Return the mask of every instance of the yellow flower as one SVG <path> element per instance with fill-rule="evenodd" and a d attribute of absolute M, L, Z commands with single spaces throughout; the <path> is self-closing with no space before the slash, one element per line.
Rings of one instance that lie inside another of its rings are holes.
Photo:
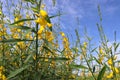
<path fill-rule="evenodd" d="M 87 42 L 84 42 L 83 44 L 82 51 L 84 56 L 85 56 L 87 52 L 86 47 L 87 49 Z"/>
<path fill-rule="evenodd" d="M 38 31 L 38 34 L 40 34 L 44 31 L 45 27 L 43 26 L 42 25 Z"/>
<path fill-rule="evenodd" d="M 6 75 L 2 75 L 2 80 L 7 80 L 5 76 Z"/>
<path fill-rule="evenodd" d="M 14 36 L 13 34 L 13 38 L 18 39 L 19 37 L 18 33 L 17 35 L 16 33 Z"/>
<path fill-rule="evenodd" d="M 21 32 L 21 29 L 17 29 L 18 32 Z"/>
<path fill-rule="evenodd" d="M 24 22 L 21 22 L 17 25 L 22 26 L 24 25 Z"/>
<path fill-rule="evenodd" d="M 46 34 L 46 38 L 48 41 L 52 41 L 54 39 L 53 35 L 51 31 L 47 31 Z"/>
<path fill-rule="evenodd" d="M 17 42 L 17 44 L 21 49 L 25 49 L 26 47 L 26 46 L 25 42 Z"/>
<path fill-rule="evenodd" d="M 108 79 L 109 77 L 109 79 L 113 77 L 113 72 L 111 72 L 107 77 Z"/>
<path fill-rule="evenodd" d="M 4 67 L 2 66 L 0 66 L 0 72 L 4 71 Z"/>
<path fill-rule="evenodd" d="M 64 41 L 66 45 L 68 41 L 68 40 L 65 36 L 63 39 L 63 43 Z"/>
<path fill-rule="evenodd" d="M 25 36 L 25 38 L 32 39 L 31 33 L 27 33 Z"/>
<path fill-rule="evenodd" d="M 48 62 L 48 59 L 46 57 L 45 62 Z"/>
<path fill-rule="evenodd" d="M 120 73 L 119 72 L 118 68 L 114 68 L 116 73 Z"/>
<path fill-rule="evenodd" d="M 99 47 L 99 53 L 102 54 L 103 54 L 103 51 L 101 47 Z"/>
<path fill-rule="evenodd" d="M 70 75 L 69 78 L 71 79 L 75 79 L 75 75 Z"/>
<path fill-rule="evenodd" d="M 17 28 L 13 28 L 12 27 L 11 32 L 15 33 L 17 30 Z"/>
<path fill-rule="evenodd" d="M 52 27 L 52 24 L 51 23 L 47 23 L 48 28 L 49 27 Z"/>
<path fill-rule="evenodd" d="M 16 16 L 15 21 L 18 21 L 20 19 L 17 17 Z"/>
<path fill-rule="evenodd" d="M 43 18 L 37 18 L 39 19 L 35 20 L 35 22 L 40 24 L 42 26 L 46 26 L 47 25 L 47 21 Z"/>
<path fill-rule="evenodd" d="M 112 65 L 112 62 L 113 64 L 111 57 L 108 61 L 108 64 L 111 65 Z"/>
<path fill-rule="evenodd" d="M 14 21 L 17 21 L 21 19 L 21 16 L 17 16 L 19 17 L 16 17 Z M 18 26 L 16 25 L 20 26 L 24 25 L 24 22 L 21 22 L 17 24 L 15 25 Z"/>
<path fill-rule="evenodd" d="M 50 66 L 54 68 L 55 66 L 55 61 L 52 61 L 50 65 Z"/>
<path fill-rule="evenodd" d="M 0 16 L 2 14 L 1 10 L 0 12 Z"/>
<path fill-rule="evenodd" d="M 3 73 L 5 70 L 3 66 L 0 66 L 0 80 L 7 80 L 4 74 Z"/>
<path fill-rule="evenodd" d="M 84 48 L 87 48 L 87 42 L 84 42 L 83 44 Z"/>
<path fill-rule="evenodd" d="M 45 10 L 40 10 L 40 15 L 45 18 L 48 14 L 47 13 Z"/>
<path fill-rule="evenodd" d="M 1 41 L 3 39 L 1 38 L 0 38 Z"/>
<path fill-rule="evenodd" d="M 62 32 L 60 32 L 61 36 L 64 37 L 66 35 Z"/>
<path fill-rule="evenodd" d="M 0 28 L 2 28 L 2 25 L 0 23 Z"/>

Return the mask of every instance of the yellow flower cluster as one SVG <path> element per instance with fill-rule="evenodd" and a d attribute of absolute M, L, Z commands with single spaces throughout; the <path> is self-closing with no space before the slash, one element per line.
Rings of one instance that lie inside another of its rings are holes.
<path fill-rule="evenodd" d="M 60 33 L 62 37 L 62 41 L 63 47 L 65 50 L 64 49 L 65 53 L 64 51 L 64 56 L 69 59 L 71 59 L 66 62 L 67 65 L 71 63 L 73 58 L 73 55 L 71 49 L 69 47 L 69 43 L 68 39 L 63 32 L 60 32 Z"/>
<path fill-rule="evenodd" d="M 108 64 L 111 66 L 113 63 L 113 62 L 111 58 L 108 60 Z"/>
<path fill-rule="evenodd" d="M 4 29 L 0 30 L 0 37 L 4 35 L 4 37 L 7 33 L 6 32 L 6 28 L 2 28 Z"/>
<path fill-rule="evenodd" d="M 4 27 L 1 23 L 0 26 L 0 40 L 2 40 L 2 36 L 7 37 L 9 37 L 7 35 L 7 31 L 6 27 Z"/>
<path fill-rule="evenodd" d="M 100 64 L 102 64 L 102 62 L 104 59 L 104 55 L 103 48 L 101 47 L 99 47 L 99 53 L 98 57 L 99 55 L 98 61 L 99 59 Z"/>
<path fill-rule="evenodd" d="M 111 58 L 108 60 L 108 64 L 111 70 L 112 70 L 107 77 L 108 78 L 113 78 L 113 73 L 118 74 L 119 74 L 119 69 L 118 68 L 113 66 L 113 60 L 117 59 L 116 58 L 112 59 Z"/>
<path fill-rule="evenodd" d="M 63 32 L 60 32 L 60 33 L 62 37 L 62 39 L 63 43 L 62 41 L 63 45 L 63 46 L 65 50 L 69 50 L 69 43 L 68 39 Z"/>
<path fill-rule="evenodd" d="M 40 25 L 40 30 L 39 28 L 38 33 L 39 39 L 43 38 L 44 35 L 43 34 L 44 31 L 46 38 L 48 41 L 52 41 L 53 39 L 53 35 L 51 31 L 50 31 L 45 30 L 47 25 L 48 28 L 52 27 L 52 24 L 47 21 L 46 18 L 48 18 L 48 15 L 46 11 L 44 10 L 40 10 L 39 14 L 36 14 L 36 15 L 38 18 L 34 21 Z"/>
<path fill-rule="evenodd" d="M 45 35 L 46 33 L 45 37 L 46 36 L 45 38 L 50 42 L 52 42 L 54 38 L 54 37 L 51 31 L 46 31 Z"/>
<path fill-rule="evenodd" d="M 0 80 L 7 80 L 6 76 L 3 74 L 4 70 L 5 70 L 3 66 L 0 66 Z"/>
<path fill-rule="evenodd" d="M 21 19 L 21 15 L 17 16 L 16 16 L 14 20 L 15 22 L 20 20 Z M 23 26 L 24 24 L 24 22 L 19 22 L 21 23 L 16 24 L 16 26 Z"/>
<path fill-rule="evenodd" d="M 17 44 L 21 49 L 25 49 L 26 45 L 25 46 L 25 42 L 17 42 Z"/>
<path fill-rule="evenodd" d="M 82 51 L 84 56 L 86 56 L 87 50 L 87 42 L 84 42 L 83 44 Z"/>

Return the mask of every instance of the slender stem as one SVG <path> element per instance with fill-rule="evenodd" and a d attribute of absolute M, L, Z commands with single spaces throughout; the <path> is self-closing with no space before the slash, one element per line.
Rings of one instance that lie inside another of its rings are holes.
<path fill-rule="evenodd" d="M 36 32 L 36 57 L 35 55 L 36 59 L 36 63 L 35 61 L 36 65 L 35 63 L 36 67 L 36 71 L 37 71 L 37 67 L 38 57 L 38 34 Z M 38 33 L 38 24 L 36 24 L 36 30 Z"/>
<path fill-rule="evenodd" d="M 37 32 L 38 34 L 39 24 L 37 22 L 36 27 L 36 57 L 35 55 L 36 59 L 35 64 L 36 68 L 36 72 L 37 72 L 37 68 L 38 58 L 38 36 Z M 43 0 L 40 0 L 38 4 L 37 3 L 37 7 L 39 8 L 40 11 L 41 1 Z"/>
<path fill-rule="evenodd" d="M 95 80 L 96 80 L 96 79 L 94 75 L 90 66 L 87 59 L 83 53 L 83 55 L 84 57 L 88 67 L 94 79 Z"/>

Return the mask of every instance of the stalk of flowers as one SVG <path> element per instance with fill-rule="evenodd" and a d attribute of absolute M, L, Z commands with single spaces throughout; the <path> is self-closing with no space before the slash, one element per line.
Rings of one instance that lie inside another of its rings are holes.
<path fill-rule="evenodd" d="M 69 46 L 69 42 L 68 39 L 63 32 L 60 32 L 60 33 L 62 37 L 62 42 L 64 50 L 64 56 L 70 60 L 66 61 L 66 64 L 69 65 L 73 60 L 73 54 Z"/>
<path fill-rule="evenodd" d="M 7 34 L 7 30 L 6 27 L 4 27 L 1 23 L 0 25 L 0 40 L 3 40 L 3 37 L 8 38 Z"/>
<path fill-rule="evenodd" d="M 99 47 L 99 49 L 98 60 L 100 64 L 103 64 L 103 62 L 105 55 L 102 47 Z"/>
<path fill-rule="evenodd" d="M 87 51 L 87 42 L 84 42 L 82 48 L 82 53 L 85 58 Z"/>
<path fill-rule="evenodd" d="M 52 27 L 52 23 L 49 23 L 46 19 L 48 16 L 48 14 L 45 10 L 41 9 L 39 13 L 40 14 L 36 14 L 37 18 L 35 21 L 38 25 L 39 24 L 40 27 L 37 34 L 38 34 L 38 38 L 41 39 L 43 39 L 44 41 L 44 39 L 48 41 L 51 45 L 51 46 L 55 46 L 57 44 L 54 42 L 55 38 L 53 32 L 49 29 Z M 54 58 L 58 56 L 56 52 L 56 50 L 52 50 L 51 49 L 52 53 L 46 50 L 44 50 L 44 48 L 39 49 L 42 51 L 44 51 L 41 56 L 44 57 L 44 61 L 48 63 L 50 65 L 47 65 L 53 68 L 57 67 L 56 66 L 56 62 L 54 60 L 50 61 L 49 60 L 48 58 Z M 41 44 L 44 46 L 48 46 L 48 44 L 46 43 Z"/>
<path fill-rule="evenodd" d="M 117 59 L 117 56 L 113 56 L 113 57 L 108 59 L 108 65 L 110 69 L 110 72 L 107 76 L 107 78 L 111 79 L 112 78 L 116 76 L 116 74 L 119 74 L 119 70 L 116 66 L 115 68 L 115 65 L 113 65 L 115 60 Z"/>
<path fill-rule="evenodd" d="M 5 70 L 3 66 L 0 66 L 0 80 L 7 80 L 6 76 L 3 74 Z"/>
<path fill-rule="evenodd" d="M 10 29 L 12 38 L 16 39 L 20 39 L 22 35 L 22 30 L 17 28 L 12 28 Z M 15 22 L 19 21 L 22 17 L 20 14 L 16 14 L 14 19 L 14 23 Z M 20 22 L 14 25 L 17 27 L 25 25 L 24 24 L 24 22 Z"/>

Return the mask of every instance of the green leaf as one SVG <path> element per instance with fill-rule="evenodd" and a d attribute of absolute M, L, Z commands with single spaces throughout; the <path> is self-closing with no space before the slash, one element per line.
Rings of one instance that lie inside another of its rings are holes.
<path fill-rule="evenodd" d="M 35 29 L 27 26 L 19 26 L 13 25 L 9 25 L 10 28 L 15 28 L 25 30 L 30 30 L 35 33 L 36 33 Z"/>
<path fill-rule="evenodd" d="M 93 56 L 92 58 L 91 58 L 87 61 L 90 62 L 94 60 Z"/>
<path fill-rule="evenodd" d="M 10 74 L 7 79 L 8 80 L 14 77 L 18 74 L 20 73 L 29 67 L 28 65 L 25 66 L 12 72 Z"/>
<path fill-rule="evenodd" d="M 51 16 L 48 18 L 52 18 L 57 17 L 62 15 L 64 14 L 56 14 L 58 15 Z"/>
<path fill-rule="evenodd" d="M 91 53 L 95 51 L 97 48 L 98 47 L 94 48 L 94 49 L 90 51 Z"/>
<path fill-rule="evenodd" d="M 48 23 L 51 23 L 50 17 L 48 16 L 45 18 Z M 50 29 L 51 32 L 52 30 L 52 26 L 48 29 Z"/>
<path fill-rule="evenodd" d="M 115 52 L 119 46 L 119 42 L 115 47 Z"/>
<path fill-rule="evenodd" d="M 80 69 L 78 68 L 85 69 L 89 69 L 85 66 L 81 65 L 71 65 L 72 68 Z"/>
<path fill-rule="evenodd" d="M 100 64 L 99 60 L 95 57 L 94 56 L 94 60 L 99 64 Z"/>
<path fill-rule="evenodd" d="M 61 57 L 58 57 L 54 58 L 49 58 L 47 59 L 58 61 L 62 61 L 60 60 L 64 61 L 69 60 L 68 58 Z"/>
<path fill-rule="evenodd" d="M 33 4 L 35 3 L 35 0 L 25 0 L 23 1 L 29 2 Z"/>
<path fill-rule="evenodd" d="M 29 55 L 24 62 L 24 63 L 28 63 L 28 61 L 32 58 L 34 54 L 29 54 Z"/>
<path fill-rule="evenodd" d="M 39 13 L 39 9 L 37 7 L 33 7 L 31 8 L 34 12 Z"/>
<path fill-rule="evenodd" d="M 49 47 L 45 46 L 43 46 L 43 48 L 51 52 L 52 53 L 54 53 Z"/>
<path fill-rule="evenodd" d="M 3 42 L 1 43 L 6 42 L 4 43 L 11 42 L 15 42 L 28 41 L 33 41 L 33 40 L 21 39 L 10 39 L 8 40 L 1 40 L 0 43 Z"/>
<path fill-rule="evenodd" d="M 15 22 L 9 25 L 19 24 L 18 23 L 27 21 L 36 20 L 34 19 L 22 19 L 20 20 Z"/>
<path fill-rule="evenodd" d="M 62 61 L 60 60 L 65 61 L 70 59 L 63 57 L 50 58 L 42 57 L 38 57 L 41 59 L 47 59 L 57 61 Z"/>
<path fill-rule="evenodd" d="M 103 77 L 106 70 L 106 66 L 107 68 L 106 64 L 101 70 L 99 73 L 99 76 L 98 74 L 97 80 L 102 80 Z"/>

